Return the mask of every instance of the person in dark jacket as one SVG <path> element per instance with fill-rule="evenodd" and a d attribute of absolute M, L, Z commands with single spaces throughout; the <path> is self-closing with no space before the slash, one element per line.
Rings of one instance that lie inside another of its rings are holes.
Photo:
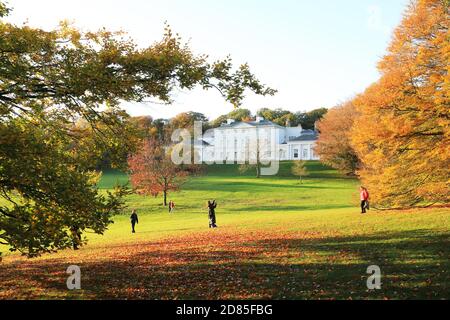
<path fill-rule="evenodd" d="M 208 202 L 209 213 L 208 211 L 209 218 L 209 228 L 217 228 L 216 221 L 215 210 L 217 206 L 217 204 L 215 200 L 211 201 L 213 202 L 209 201 Z"/>
<path fill-rule="evenodd" d="M 78 250 L 80 245 L 82 244 L 82 240 L 81 236 L 82 234 L 78 226 L 78 225 L 75 224 L 71 226 L 70 229 L 72 236 L 72 244 L 73 250 Z"/>
<path fill-rule="evenodd" d="M 135 209 L 134 208 L 130 217 L 132 228 L 132 233 L 135 233 L 135 226 L 138 222 L 138 216 Z"/>

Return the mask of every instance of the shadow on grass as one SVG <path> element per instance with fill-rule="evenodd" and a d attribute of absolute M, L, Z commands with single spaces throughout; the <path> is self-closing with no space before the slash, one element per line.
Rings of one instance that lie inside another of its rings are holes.
<path fill-rule="evenodd" d="M 227 208 L 227 212 L 243 212 L 241 213 L 250 212 L 257 212 L 274 211 L 288 213 L 291 211 L 295 212 L 302 211 L 329 210 L 333 209 L 337 209 L 352 208 L 352 205 L 321 204 L 301 205 L 285 205 L 280 204 L 276 205 L 263 206 L 261 205 L 257 206 L 253 206 L 234 208 Z M 355 212 L 357 212 L 358 208 L 355 208 Z"/>
<path fill-rule="evenodd" d="M 216 183 L 208 182 L 203 183 L 195 182 L 197 183 L 186 184 L 184 188 L 185 191 L 212 191 L 217 190 L 221 191 L 238 192 L 248 192 L 250 189 L 252 192 L 269 191 L 272 189 L 298 190 L 305 189 L 303 190 L 317 189 L 324 190 L 339 189 L 346 190 L 350 187 L 324 185 L 324 186 L 315 185 L 307 183 L 301 184 L 282 184 L 272 183 L 266 180 L 259 180 L 256 182 L 224 181 L 220 181 Z"/>
<path fill-rule="evenodd" d="M 114 259 L 109 257 L 103 261 L 91 261 L 79 262 L 82 272 L 83 297 L 99 299 L 236 299 L 348 299 L 438 299 L 449 299 L 449 233 L 438 234 L 428 230 L 417 230 L 391 233 L 379 233 L 366 236 L 310 238 L 295 237 L 291 238 L 263 237 L 259 239 L 242 241 L 240 237 L 222 239 L 221 233 L 211 233 L 197 241 L 190 242 L 182 238 L 168 245 L 165 241 L 150 243 L 140 251 L 130 254 L 135 249 L 132 245 L 124 246 Z M 10 266 L 0 265 L 0 281 L 4 289 L 14 285 L 17 297 L 45 298 L 45 291 L 58 292 L 61 297 L 78 298 L 76 293 L 69 293 L 65 287 L 66 271 L 69 261 L 51 259 Z M 382 290 L 370 291 L 366 288 L 367 266 L 376 264 L 382 268 Z M 26 286 L 31 283 L 45 290 L 42 295 L 33 296 L 32 289 Z"/>
<path fill-rule="evenodd" d="M 206 166 L 205 174 L 209 177 L 234 177 L 239 176 L 249 178 L 256 178 L 254 170 L 250 170 L 246 172 L 240 172 L 239 168 L 240 166 L 236 164 L 214 164 L 216 165 Z M 310 178 L 338 179 L 346 179 L 354 180 L 355 178 L 342 174 L 330 167 L 323 164 L 318 161 L 306 161 L 306 167 Z M 291 169 L 295 161 L 281 161 L 279 164 L 279 170 L 276 176 L 266 176 L 263 178 L 271 179 L 288 178 L 299 179 L 292 175 Z"/>

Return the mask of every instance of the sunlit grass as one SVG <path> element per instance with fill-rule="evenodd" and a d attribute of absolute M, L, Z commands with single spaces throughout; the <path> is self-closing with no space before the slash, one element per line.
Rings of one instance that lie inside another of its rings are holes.
<path fill-rule="evenodd" d="M 366 215 L 360 215 L 358 205 L 357 180 L 341 176 L 336 172 L 312 161 L 308 166 L 312 174 L 301 183 L 289 174 L 289 163 L 282 163 L 280 176 L 257 179 L 250 173 L 240 176 L 236 167 L 213 166 L 205 175 L 193 178 L 183 187 L 183 191 L 169 196 L 176 204 L 175 214 L 170 215 L 162 205 L 162 199 L 132 195 L 127 198 L 128 209 L 121 215 L 114 217 L 114 223 L 104 235 L 88 234 L 88 245 L 77 252 L 67 250 L 30 261 L 15 255 L 6 257 L 0 267 L 0 298 L 153 298 L 172 299 L 176 298 L 243 299 L 267 298 L 282 299 L 339 298 L 389 299 L 404 298 L 449 298 L 449 233 L 450 210 L 445 208 L 399 211 L 370 212 Z M 82 266 L 84 280 L 83 291 L 71 293 L 65 289 L 65 268 L 72 263 Z M 374 264 L 380 265 L 383 275 L 383 286 L 381 291 L 368 291 L 365 284 L 367 267 Z M 209 199 L 216 199 L 219 205 L 217 210 L 218 230 L 209 230 L 205 202 Z M 106 172 L 98 186 L 103 189 L 111 188 L 116 182 L 125 183 L 128 177 L 117 172 Z M 136 234 L 132 234 L 129 219 L 131 208 L 137 209 L 140 218 Z"/>

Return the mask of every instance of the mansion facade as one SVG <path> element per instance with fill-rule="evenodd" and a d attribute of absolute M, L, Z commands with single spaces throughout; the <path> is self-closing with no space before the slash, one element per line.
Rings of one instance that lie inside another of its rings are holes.
<path fill-rule="evenodd" d="M 241 122 L 229 120 L 217 128 L 207 131 L 200 140 L 195 141 L 195 149 L 202 162 L 219 163 L 227 162 L 228 163 L 243 163 L 258 159 L 267 161 L 302 160 L 319 160 L 319 157 L 314 153 L 314 149 L 318 136 L 316 130 L 304 130 L 301 126 L 295 127 L 283 127 L 276 124 L 261 117 L 257 117 L 256 121 L 246 122 Z"/>

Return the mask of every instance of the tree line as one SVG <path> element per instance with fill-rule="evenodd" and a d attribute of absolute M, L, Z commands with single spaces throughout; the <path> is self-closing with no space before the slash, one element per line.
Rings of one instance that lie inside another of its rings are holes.
<path fill-rule="evenodd" d="M 195 121 L 203 123 L 203 131 L 219 127 L 229 119 L 246 122 L 255 121 L 257 116 L 263 117 L 265 119 L 273 122 L 281 126 L 290 126 L 295 127 L 300 125 L 305 129 L 313 129 L 316 122 L 322 118 L 328 112 L 328 108 L 320 108 L 309 111 L 299 112 L 294 113 L 280 108 L 273 109 L 265 108 L 259 109 L 254 116 L 250 110 L 243 108 L 236 108 L 228 113 L 220 116 L 215 119 L 210 120 L 202 113 L 190 111 L 181 113 L 170 119 L 154 119 L 150 116 L 140 116 L 131 118 L 131 122 L 133 123 L 146 134 L 161 140 L 166 140 L 175 129 L 181 128 L 192 129 Z"/>
<path fill-rule="evenodd" d="M 279 108 L 272 109 L 268 108 L 262 108 L 257 111 L 255 116 L 247 109 L 239 108 L 217 118 L 210 122 L 210 127 L 219 127 L 222 123 L 226 123 L 227 119 L 231 119 L 237 121 L 254 121 L 256 116 L 260 116 L 281 126 L 290 126 L 295 127 L 300 125 L 305 129 L 314 129 L 315 123 L 327 113 L 328 109 L 326 108 L 319 108 L 308 111 L 303 111 L 293 112 Z"/>
<path fill-rule="evenodd" d="M 257 115 L 282 126 L 296 126 L 300 125 L 305 129 L 314 129 L 315 123 L 323 117 L 327 113 L 328 109 L 324 108 L 315 109 L 307 112 L 297 112 L 293 113 L 279 108 L 275 109 L 263 108 L 257 111 L 256 115 L 252 115 L 250 110 L 243 108 L 235 108 L 227 114 L 220 116 L 213 120 L 209 120 L 204 114 L 197 112 L 183 112 L 169 119 L 158 118 L 154 120 L 152 116 L 138 116 L 132 117 L 120 110 L 122 119 L 120 123 L 120 135 L 113 136 L 114 140 L 109 140 L 109 144 L 114 141 L 116 148 L 105 148 L 103 141 L 99 141 L 97 133 L 89 124 L 86 120 L 82 118 L 76 121 L 73 127 L 74 134 L 78 135 L 78 148 L 84 143 L 84 147 L 90 150 L 89 159 L 85 159 L 86 165 L 92 170 L 107 170 L 113 168 L 119 168 L 123 170 L 127 168 L 128 156 L 136 151 L 142 145 L 142 141 L 150 139 L 161 144 L 170 145 L 172 133 L 177 129 L 183 128 L 189 130 L 192 135 L 195 122 L 202 122 L 203 133 L 207 130 L 219 127 L 229 119 L 246 122 L 255 120 Z"/>

